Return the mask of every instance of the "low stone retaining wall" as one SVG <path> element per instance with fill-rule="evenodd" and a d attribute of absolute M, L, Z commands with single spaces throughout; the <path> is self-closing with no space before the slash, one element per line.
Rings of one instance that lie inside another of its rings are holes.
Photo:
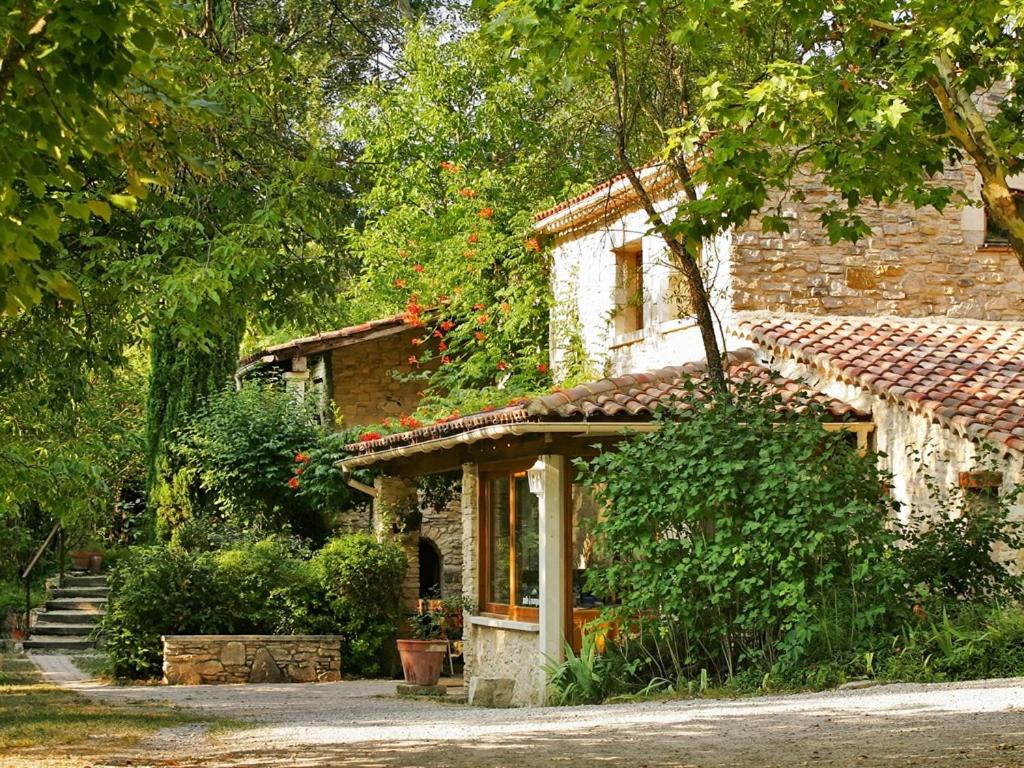
<path fill-rule="evenodd" d="M 333 635 L 183 635 L 162 637 L 164 682 L 168 684 L 270 683 L 287 682 L 333 682 L 341 679 L 341 637 Z"/>

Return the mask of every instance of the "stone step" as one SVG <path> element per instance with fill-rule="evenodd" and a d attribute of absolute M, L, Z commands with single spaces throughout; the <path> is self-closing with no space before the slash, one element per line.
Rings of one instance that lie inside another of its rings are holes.
<path fill-rule="evenodd" d="M 31 637 L 56 636 L 88 636 L 95 629 L 95 624 L 81 623 L 72 624 L 70 623 L 53 623 L 38 621 L 32 626 Z"/>
<path fill-rule="evenodd" d="M 80 586 L 69 587 L 65 586 L 52 589 L 51 596 L 54 599 L 67 598 L 88 598 L 92 597 L 105 598 L 109 593 L 109 588 L 102 586 L 90 586 L 78 587 Z"/>
<path fill-rule="evenodd" d="M 39 638 L 33 635 L 23 642 L 24 650 L 49 650 L 80 651 L 89 650 L 95 647 L 95 643 L 86 636 L 48 637 Z"/>
<path fill-rule="evenodd" d="M 107 584 L 107 579 L 105 575 L 87 575 L 74 573 L 65 575 L 63 585 L 65 588 L 72 587 L 105 587 Z"/>
<path fill-rule="evenodd" d="M 47 610 L 49 611 L 41 611 L 36 614 L 39 623 L 96 624 L 104 615 L 103 611 Z"/>
<path fill-rule="evenodd" d="M 60 598 L 48 600 L 45 605 L 47 611 L 75 611 L 97 613 L 101 613 L 105 612 L 107 602 L 106 598 L 92 597 L 83 597 L 79 598 Z"/>

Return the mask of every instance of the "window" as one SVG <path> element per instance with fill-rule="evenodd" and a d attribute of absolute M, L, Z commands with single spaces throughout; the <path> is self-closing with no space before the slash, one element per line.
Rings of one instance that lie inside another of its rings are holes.
<path fill-rule="evenodd" d="M 603 602 L 596 596 L 587 591 L 586 584 L 587 571 L 594 561 L 594 528 L 602 518 L 601 510 L 588 487 L 574 482 L 571 487 L 571 510 L 572 518 L 571 539 L 572 605 L 574 609 L 593 609 L 602 606 Z"/>
<path fill-rule="evenodd" d="M 643 254 L 641 242 L 637 241 L 615 250 L 616 264 L 615 331 L 617 337 L 642 331 L 644 324 L 644 305 Z"/>
<path fill-rule="evenodd" d="M 536 620 L 540 603 L 539 562 L 539 501 L 529 488 L 526 470 L 521 470 L 486 473 L 482 485 L 483 495 L 481 511 L 481 540 L 483 544 L 481 555 L 481 569 L 482 577 L 481 601 L 486 611 L 528 620 Z"/>

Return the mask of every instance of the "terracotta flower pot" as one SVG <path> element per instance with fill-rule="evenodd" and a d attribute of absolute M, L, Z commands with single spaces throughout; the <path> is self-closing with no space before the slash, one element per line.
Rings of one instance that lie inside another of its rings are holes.
<path fill-rule="evenodd" d="M 400 639 L 397 644 L 402 664 L 405 682 L 412 685 L 427 686 L 437 685 L 439 679 L 447 646 L 444 641 L 434 640 L 422 640 Z"/>
<path fill-rule="evenodd" d="M 88 570 L 90 563 L 92 552 L 88 550 L 78 550 L 68 553 L 74 569 L 83 571 Z"/>

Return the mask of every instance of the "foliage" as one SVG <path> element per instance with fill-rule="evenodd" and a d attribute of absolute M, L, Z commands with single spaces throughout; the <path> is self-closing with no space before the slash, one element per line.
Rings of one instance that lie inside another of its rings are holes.
<path fill-rule="evenodd" d="M 13 366 L 0 365 L 0 455 L 0 540 L 17 561 L 26 547 L 35 550 L 56 519 L 62 521 L 72 546 L 95 536 L 109 540 L 130 539 L 135 534 L 135 518 L 130 503 L 144 487 L 142 460 L 144 368 L 139 356 L 134 354 L 114 377 L 90 375 L 83 393 L 65 391 L 55 371 L 48 371 L 43 381 L 13 376 Z M 46 368 L 67 351 L 59 346 L 29 357 Z M 16 339 L 7 348 L 5 339 L 0 356 L 28 352 Z"/>
<path fill-rule="evenodd" d="M 112 670 L 118 676 L 135 677 L 156 675 L 162 663 L 160 637 L 164 634 L 214 634 L 220 630 L 219 588 L 214 559 L 206 553 L 198 554 L 175 548 L 156 546 L 141 546 L 133 549 L 131 554 L 110 570 L 109 583 L 111 590 L 107 610 L 100 625 Z"/>
<path fill-rule="evenodd" d="M 913 624 L 908 623 L 876 664 L 880 677 L 895 680 L 941 681 L 1020 676 L 1024 671 L 1024 609 L 1017 603 L 984 603 L 980 602 L 943 610 L 937 614 L 919 617 Z"/>
<path fill-rule="evenodd" d="M 176 100 L 174 90 L 162 79 L 157 62 L 174 42 L 171 4 L 158 0 L 109 0 L 100 4 L 83 0 L 55 4 L 30 0 L 9 8 L 0 21 L 0 259 L 0 312 L 12 314 L 37 304 L 45 297 L 65 301 L 81 299 L 81 293 L 62 266 L 65 235 L 83 225 L 112 219 L 113 206 L 131 209 L 150 184 L 161 181 L 159 125 Z"/>
<path fill-rule="evenodd" d="M 405 310 L 409 323 L 424 330 L 408 353 L 429 396 L 421 413 L 431 418 L 484 405 L 477 392 L 483 390 L 489 403 L 547 386 L 547 273 L 540 243 L 530 237 L 531 215 L 544 203 L 585 181 L 608 160 L 600 142 L 577 140 L 588 133 L 585 107 L 539 96 L 524 79 L 509 75 L 502 51 L 480 33 L 414 28 L 395 68 L 396 82 L 366 85 L 343 111 L 342 121 L 361 150 L 360 159 L 371 172 L 368 186 L 357 202 L 367 214 L 366 223 L 348 233 L 351 245 L 364 267 L 352 289 L 353 311 L 364 317 L 377 317 Z"/>
<path fill-rule="evenodd" d="M 873 458 L 859 456 L 842 434 L 825 432 L 820 424 L 827 414 L 807 395 L 795 394 L 784 408 L 781 399 L 753 381 L 743 381 L 730 392 L 719 392 L 707 383 L 695 385 L 658 418 L 659 430 L 627 439 L 616 450 L 578 464 L 584 480 L 611 513 L 595 527 L 598 561 L 588 572 L 588 590 L 619 599 L 612 617 L 635 633 L 637 621 L 646 624 L 655 674 L 671 680 L 693 678 L 702 667 L 720 682 L 744 667 L 768 664 L 789 668 L 854 647 L 902 607 L 902 577 L 890 553 L 896 537 L 885 525 L 893 510 Z"/>
<path fill-rule="evenodd" d="M 590 633 L 583 636 L 579 656 L 568 643 L 565 648 L 565 660 L 559 663 L 548 662 L 544 668 L 549 680 L 549 698 L 553 705 L 566 706 L 601 703 L 621 690 L 625 681 L 615 655 L 602 653 L 598 647 L 596 634 Z"/>
<path fill-rule="evenodd" d="M 309 554 L 292 540 L 278 535 L 215 553 L 214 558 L 218 581 L 224 586 L 217 617 L 219 623 L 227 633 L 254 634 L 269 632 L 273 634 L 299 634 L 310 631 L 322 621 L 322 595 L 308 562 Z"/>
<path fill-rule="evenodd" d="M 244 540 L 220 550 L 187 550 L 178 546 L 144 546 L 131 548 L 111 570 L 111 596 L 101 629 L 114 675 L 139 678 L 159 673 L 161 661 L 161 634 L 297 634 L 312 633 L 341 634 L 346 673 L 375 676 L 389 670 L 398 615 L 398 602 L 406 561 L 399 546 L 358 533 L 333 540 L 313 556 L 300 542 L 281 536 Z"/>
<path fill-rule="evenodd" d="M 338 631 L 347 639 L 343 657 L 367 676 L 375 676 L 389 671 L 398 619 L 401 588 L 407 565 L 407 559 L 399 546 L 393 543 L 379 541 L 367 534 L 349 534 L 333 540 L 315 555 L 312 561 L 313 570 L 322 587 Z"/>
<path fill-rule="evenodd" d="M 296 467 L 296 456 L 320 439 L 324 432 L 316 421 L 310 404 L 298 401 L 293 394 L 271 382 L 253 381 L 236 390 L 232 387 L 220 390 L 203 403 L 176 436 L 170 457 L 183 486 L 167 503 L 160 496 L 156 499 L 165 535 L 170 534 L 174 526 L 193 516 L 214 518 L 224 521 L 229 527 L 273 531 L 289 528 L 304 535 L 323 537 L 323 525 L 315 510 L 288 486 Z"/>
<path fill-rule="evenodd" d="M 929 495 L 939 514 L 932 518 L 911 514 L 909 523 L 903 527 L 901 535 L 906 545 L 899 553 L 910 584 L 917 588 L 923 603 L 961 601 L 986 602 L 1005 597 L 1019 598 L 1024 595 L 1024 583 L 1015 566 L 1014 556 L 1024 545 L 1024 522 L 1013 516 L 1013 507 L 1024 489 L 1017 487 L 1010 492 L 998 493 L 996 489 L 941 488 L 933 481 L 928 481 Z"/>
<path fill-rule="evenodd" d="M 546 0 L 507 0 L 492 8 L 492 25 L 543 86 L 570 89 L 598 78 L 618 79 L 635 157 L 692 158 L 692 175 L 681 171 L 680 180 L 703 192 L 685 196 L 674 214 L 672 229 L 695 241 L 742 222 L 767 202 L 772 206 L 762 221 L 767 230 L 786 231 L 787 225 L 776 204 L 786 200 L 799 174 L 817 174 L 839 194 L 818 209 L 823 226 L 832 240 L 857 240 L 870 232 L 858 207 L 865 201 L 945 206 L 955 192 L 935 177 L 947 163 L 971 159 L 984 178 L 983 197 L 1002 228 L 1024 234 L 1024 222 L 1004 180 L 1020 168 L 1021 117 L 1016 106 L 1018 85 L 1010 86 L 1011 97 L 993 110 L 971 98 L 1014 81 L 1022 59 L 1017 32 L 1019 11 L 1013 4 L 987 2 L 940 6 L 914 0 L 857 0 L 836 8 L 833 3 L 646 3 L 640 7 Z"/>

